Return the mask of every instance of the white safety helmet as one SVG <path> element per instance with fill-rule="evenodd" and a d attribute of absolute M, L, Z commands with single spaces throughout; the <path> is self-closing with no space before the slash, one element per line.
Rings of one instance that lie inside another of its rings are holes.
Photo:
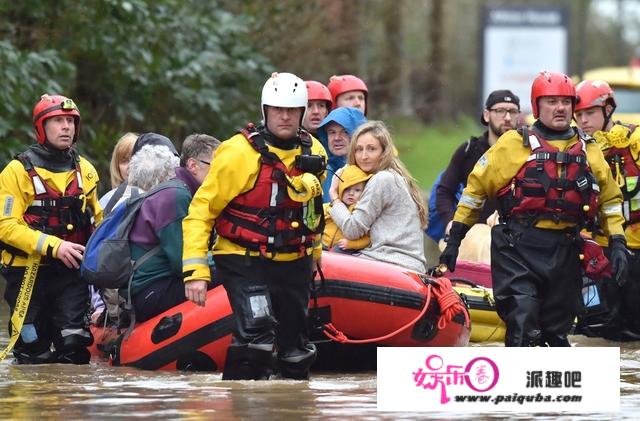
<path fill-rule="evenodd" d="M 266 125 L 266 114 L 265 105 L 280 107 L 295 108 L 305 108 L 299 124 L 301 124 L 307 111 L 308 95 L 306 85 L 302 79 L 291 73 L 279 73 L 275 72 L 266 82 L 263 87 L 261 101 L 261 105 L 263 121 Z"/>

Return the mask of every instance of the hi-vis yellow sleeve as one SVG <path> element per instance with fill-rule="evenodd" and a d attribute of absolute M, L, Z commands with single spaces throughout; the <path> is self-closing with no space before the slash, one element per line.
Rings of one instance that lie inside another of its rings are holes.
<path fill-rule="evenodd" d="M 23 218 L 24 213 L 33 201 L 35 196 L 33 184 L 22 164 L 16 160 L 12 160 L 0 174 L 0 205 L 2 210 L 0 214 L 0 241 L 23 251 L 28 255 L 35 253 L 45 256 L 55 257 L 59 246 L 63 240 L 53 235 L 46 234 L 27 225 Z M 102 217 L 102 211 L 98 203 L 96 187 L 99 179 L 94 167 L 88 161 L 81 159 L 81 172 L 83 176 L 83 189 L 87 194 L 87 206 L 93 209 L 96 222 L 100 221 Z M 40 168 L 35 168 L 44 183 L 59 191 L 64 191 L 75 175 L 75 171 L 56 173 Z M 26 266 L 26 257 L 14 256 L 3 250 L 2 255 L 2 264 L 10 263 L 14 266 Z"/>
<path fill-rule="evenodd" d="M 507 132 L 490 148 L 480 157 L 469 176 L 467 181 L 467 185 L 463 192 L 454 216 L 454 221 L 461 222 L 470 226 L 477 222 L 481 211 L 487 198 L 494 197 L 500 189 L 510 183 L 530 154 L 530 148 L 523 145 L 522 137 L 515 129 Z"/>
<path fill-rule="evenodd" d="M 615 181 L 609 167 L 599 146 L 595 143 L 587 144 L 587 158 L 592 171 L 600 188 L 599 203 L 599 211 L 602 228 L 606 236 L 615 235 L 624 235 L 624 227 L 623 229 L 624 217 L 622 211 L 622 204 L 623 198 L 622 193 Z"/>
<path fill-rule="evenodd" d="M 455 221 L 471 225 L 477 222 L 480 211 L 487 197 L 495 197 L 500 189 L 509 185 L 519 170 L 524 164 L 531 153 L 531 149 L 523 144 L 521 135 L 512 130 L 500 137 L 497 143 L 488 150 L 478 161 L 468 179 L 467 186 L 464 190 L 454 217 Z M 608 166 L 600 149 L 596 143 L 588 143 L 587 148 L 587 160 L 600 188 L 599 207 L 602 224 L 606 235 L 623 234 L 622 225 L 623 220 L 621 207 L 622 195 L 620 190 L 614 181 Z M 558 223 L 550 220 L 541 220 L 535 225 L 540 228 L 553 229 L 563 229 L 573 224 L 562 221 Z M 550 144 L 562 151 L 566 150 L 578 140 L 577 136 L 569 140 L 549 140 Z"/>
<path fill-rule="evenodd" d="M 255 184 L 260 167 L 260 156 L 246 140 L 243 135 L 239 134 L 222 143 L 217 150 L 209 172 L 202 185 L 198 190 L 191 203 L 188 214 L 183 223 L 184 248 L 183 253 L 183 274 L 185 282 L 198 279 L 210 281 L 210 272 L 207 263 L 207 251 L 208 239 L 217 219 L 225 208 L 235 197 L 252 189 Z M 212 251 L 215 254 L 228 254 L 245 255 L 246 249 L 219 235 Z M 275 153 L 288 169 L 292 169 L 295 163 L 295 157 L 300 154 L 300 149 L 283 150 L 269 146 L 269 151 Z M 277 261 L 290 261 L 300 258 L 299 253 L 277 253 L 273 259 Z M 320 258 L 322 247 L 319 234 L 313 248 L 306 252 L 313 255 L 316 260 Z M 317 140 L 313 138 L 312 153 L 326 156 L 325 150 Z M 257 256 L 258 252 L 251 252 L 251 256 Z M 327 174 L 322 174 L 321 181 Z"/>
<path fill-rule="evenodd" d="M 193 198 L 189 208 L 188 214 L 183 221 L 183 272 L 185 281 L 200 279 L 210 281 L 210 271 L 207 263 L 208 241 L 216 220 L 227 205 L 233 198 L 249 189 L 251 181 L 255 182 L 256 177 L 259 170 L 260 156 L 255 152 L 242 135 L 237 135 L 222 143 L 217 149 L 208 174 Z"/>

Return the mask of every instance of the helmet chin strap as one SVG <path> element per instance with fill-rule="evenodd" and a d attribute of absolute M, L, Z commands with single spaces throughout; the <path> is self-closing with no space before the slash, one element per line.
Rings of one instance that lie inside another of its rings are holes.
<path fill-rule="evenodd" d="M 606 104 L 605 106 L 601 107 L 604 118 L 603 126 L 601 130 L 606 132 L 606 128 L 609 123 L 614 112 L 615 108 L 612 108 L 612 111 L 608 114 L 607 115 L 606 108 Z"/>

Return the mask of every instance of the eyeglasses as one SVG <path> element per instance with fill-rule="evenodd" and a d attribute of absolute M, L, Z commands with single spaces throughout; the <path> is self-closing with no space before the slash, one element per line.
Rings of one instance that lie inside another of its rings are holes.
<path fill-rule="evenodd" d="M 504 117 L 507 113 L 509 114 L 511 118 L 517 118 L 520 113 L 520 111 L 516 109 L 511 109 L 498 108 L 494 109 L 490 109 L 489 111 L 493 112 L 499 117 Z"/>
<path fill-rule="evenodd" d="M 206 165 L 210 165 L 209 166 L 211 165 L 210 161 L 200 160 L 202 159 L 198 159 L 196 160 Z"/>

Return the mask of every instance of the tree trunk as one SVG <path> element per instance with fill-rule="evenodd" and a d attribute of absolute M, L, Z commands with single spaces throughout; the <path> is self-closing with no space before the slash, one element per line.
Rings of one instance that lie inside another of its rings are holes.
<path fill-rule="evenodd" d="M 429 42 L 431 49 L 424 67 L 421 71 L 423 71 L 424 83 L 419 84 L 424 86 L 424 90 L 421 94 L 422 100 L 416 104 L 416 111 L 421 120 L 427 123 L 435 121 L 442 113 L 442 89 L 443 73 L 445 58 L 443 44 L 444 1 L 445 0 L 433 0 L 431 10 L 429 22 L 427 26 Z"/>

